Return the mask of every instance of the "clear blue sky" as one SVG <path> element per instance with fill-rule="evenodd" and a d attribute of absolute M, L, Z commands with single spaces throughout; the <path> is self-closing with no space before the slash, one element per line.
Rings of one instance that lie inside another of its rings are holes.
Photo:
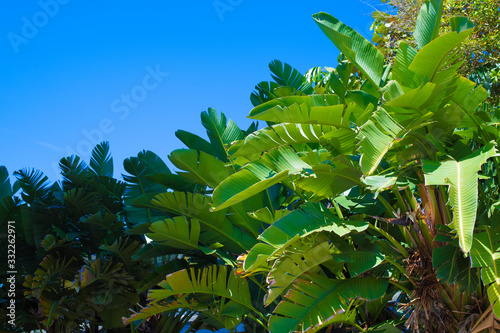
<path fill-rule="evenodd" d="M 38 1 L 22 0 L 5 3 L 0 14 L 0 71 L 0 165 L 5 165 L 10 173 L 24 167 L 33 167 L 41 170 L 53 180 L 59 179 L 54 167 L 62 157 L 77 153 L 88 163 L 90 146 L 101 140 L 109 141 L 115 164 L 115 176 L 121 178 L 123 160 L 145 149 L 153 151 L 165 160 L 172 150 L 185 147 L 173 134 L 179 128 L 206 137 L 200 122 L 200 113 L 210 107 L 223 112 L 244 129 L 252 122 L 246 118 L 252 107 L 249 96 L 258 82 L 271 79 L 268 64 L 273 58 L 289 63 L 303 73 L 313 66 L 336 66 L 338 51 L 311 18 L 312 14 L 322 11 L 330 13 L 368 38 L 373 8 L 362 1 L 263 1 L 259 0 L 149 1 L 42 0 Z M 366 0 L 377 5 L 377 0 Z"/>

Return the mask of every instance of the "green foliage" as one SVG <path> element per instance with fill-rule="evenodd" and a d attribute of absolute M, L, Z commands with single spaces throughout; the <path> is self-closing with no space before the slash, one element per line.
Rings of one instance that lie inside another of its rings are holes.
<path fill-rule="evenodd" d="M 17 178 L 16 186 L 11 190 L 6 170 L 2 167 L 2 202 L 10 205 L 2 214 L 1 221 L 16 221 L 16 231 L 17 277 L 25 276 L 19 280 L 16 309 L 18 309 L 19 326 L 27 331 L 35 329 L 74 331 L 81 329 L 95 330 L 100 326 L 107 330 L 130 331 L 123 324 L 122 317 L 128 316 L 130 307 L 135 307 L 140 300 L 136 287 L 148 268 L 146 263 L 132 258 L 145 242 L 141 237 L 132 238 L 126 235 L 127 227 L 122 217 L 125 183 L 112 178 L 113 168 L 108 143 L 101 143 L 93 150 L 89 167 L 77 156 L 63 158 L 60 163 L 62 182 L 50 184 L 47 177 L 37 170 L 22 169 L 13 173 Z M 17 196 L 17 183 L 21 189 L 20 200 Z"/>
<path fill-rule="evenodd" d="M 258 130 L 255 122 L 245 131 L 212 108 L 200 115 L 208 140 L 181 129 L 175 134 L 188 148 L 174 150 L 168 157 L 177 170 L 172 172 L 158 155 L 146 150 L 124 161 L 125 183 L 113 178 L 113 164 L 107 142 L 94 148 L 89 166 L 76 155 L 60 160 L 63 181 L 51 185 L 41 171 L 25 169 L 15 172 L 16 183 L 11 185 L 7 169 L 0 168 L 0 220 L 2 227 L 12 218 L 19 222 L 25 280 L 19 308 L 34 308 L 37 315 L 24 311 L 25 330 L 38 328 L 94 331 L 101 325 L 106 331 L 149 331 L 178 332 L 186 326 L 191 330 L 225 328 L 234 331 L 241 324 L 251 332 L 317 332 L 343 328 L 357 332 L 399 332 L 407 330 L 437 332 L 478 332 L 496 327 L 500 311 L 499 233 L 498 110 L 486 101 L 495 88 L 494 50 L 488 53 L 488 61 L 480 66 L 466 58 L 465 69 L 477 71 L 466 79 L 459 52 L 478 36 L 477 17 L 450 17 L 450 13 L 473 6 L 459 2 L 433 0 L 412 4 L 402 19 L 375 12 L 376 46 L 326 12 L 312 16 L 324 33 L 341 51 L 338 67 L 313 68 L 303 75 L 291 66 L 275 59 L 270 65 L 273 82 L 260 82 L 250 98 L 255 107 L 248 118 L 267 122 L 268 127 Z M 390 3 L 399 6 L 407 2 L 397 0 Z M 478 16 L 486 20 L 487 12 Z M 389 43 L 392 37 L 399 45 Z"/>
<path fill-rule="evenodd" d="M 312 69 L 305 76 L 314 88 L 314 92 L 281 96 L 269 94 L 249 113 L 252 119 L 267 121 L 271 125 L 231 145 L 229 159 L 241 162 L 241 168 L 220 182 L 213 192 L 214 211 L 227 208 L 281 183 L 291 191 L 281 208 L 292 212 L 280 217 L 261 209 L 252 216 L 273 224 L 262 232 L 253 248 L 239 259 L 239 268 L 246 277 L 266 276 L 267 288 L 266 306 L 277 304 L 268 323 L 271 331 L 315 331 L 342 321 L 354 327 L 394 327 L 403 320 L 402 312 L 388 302 L 399 290 L 409 302 L 404 309 L 411 312 L 405 326 L 433 331 L 458 331 L 472 328 L 472 320 L 455 310 L 467 307 L 485 290 L 497 316 L 498 278 L 492 262 L 470 264 L 464 255 L 495 253 L 494 244 L 484 245 L 488 252 L 478 250 L 484 236 L 478 220 L 478 185 L 483 181 L 491 187 L 498 177 L 479 177 L 487 162 L 497 166 L 496 148 L 498 132 L 492 113 L 485 112 L 482 104 L 488 97 L 486 90 L 458 74 L 461 64 L 457 49 L 465 39 L 473 33 L 473 23 L 463 18 L 451 19 L 451 31 L 439 36 L 443 6 L 439 0 L 423 4 L 418 17 L 414 35 L 418 49 L 402 42 L 392 71 L 378 50 L 353 30 L 327 14 L 319 13 L 313 17 L 325 33 L 342 52 L 345 60 L 359 71 L 353 80 L 352 72 L 343 76 L 344 62 L 335 69 Z M 371 302 L 379 302 L 369 318 L 362 312 Z M 477 267 L 489 267 L 482 269 L 481 286 L 477 288 Z M 465 291 L 465 297 L 436 298 L 438 294 L 457 295 Z M 276 80 L 275 93 L 289 82 Z M 351 288 L 337 290 L 343 284 Z"/>

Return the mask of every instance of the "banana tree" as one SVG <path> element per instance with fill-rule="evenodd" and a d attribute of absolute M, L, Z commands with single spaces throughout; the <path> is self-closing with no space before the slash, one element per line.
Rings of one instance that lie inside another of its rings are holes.
<path fill-rule="evenodd" d="M 126 197 L 130 206 L 126 207 L 128 217 L 134 213 L 137 219 L 131 233 L 144 234 L 152 240 L 136 254 L 136 258 L 153 259 L 156 263 L 155 268 L 139 287 L 140 292 L 149 290 L 149 305 L 125 320 L 127 324 L 142 325 L 159 316 L 180 316 L 179 309 L 188 310 L 190 314 L 198 314 L 198 318 L 190 323 L 192 329 L 210 328 L 214 329 L 223 328 L 234 329 L 242 323 L 256 332 L 264 331 L 267 323 L 266 311 L 259 301 L 264 295 L 263 278 L 242 279 L 236 274 L 237 256 L 252 248 L 257 242 L 256 238 L 269 224 L 251 217 L 246 213 L 263 207 L 273 212 L 279 207 L 288 194 L 284 186 L 278 185 L 255 194 L 226 209 L 215 212 L 211 211 L 213 189 L 231 175 L 237 173 L 241 164 L 228 156 L 233 142 L 244 139 L 247 134 L 255 131 L 257 125 L 253 124 L 246 130 L 242 130 L 231 120 L 211 108 L 201 114 L 201 121 L 207 132 L 208 141 L 190 132 L 179 130 L 175 135 L 189 148 L 175 150 L 168 157 L 178 170 L 174 174 L 152 153 L 140 153 L 137 159 L 125 160 L 126 171 L 135 173 L 124 177 L 129 182 Z M 130 164 L 147 159 L 154 162 L 147 162 L 150 168 L 130 168 Z M 171 328 L 172 333 L 180 328 Z"/>
<path fill-rule="evenodd" d="M 330 70 L 327 81 L 324 72 L 310 71 L 304 80 L 316 80 L 323 89 L 305 92 L 297 87 L 298 78 L 281 84 L 291 84 L 297 93 L 260 99 L 248 118 L 269 122 L 270 126 L 252 133 L 230 146 L 228 159 L 242 167 L 222 181 L 212 192 L 212 212 L 225 211 L 278 184 L 287 187 L 290 194 L 279 209 L 270 212 L 263 207 L 250 215 L 271 225 L 259 235 L 257 244 L 240 258 L 238 273 L 248 278 L 266 275 L 267 287 L 266 305 L 278 304 L 268 322 L 271 332 L 312 331 L 344 323 L 360 331 L 406 329 L 446 332 L 479 331 L 497 326 L 495 318 L 500 317 L 498 259 L 498 156 L 497 151 L 498 121 L 483 103 L 488 96 L 486 90 L 456 73 L 462 64 L 456 48 L 473 32 L 473 24 L 463 16 L 450 19 L 451 32 L 439 36 L 443 1 L 431 0 L 422 5 L 414 34 L 418 50 L 403 42 L 399 46 L 393 66 L 389 65 L 380 51 L 351 28 L 326 13 L 315 14 L 314 20 L 356 71 L 360 79 L 359 89 L 352 89 L 336 70 Z"/>

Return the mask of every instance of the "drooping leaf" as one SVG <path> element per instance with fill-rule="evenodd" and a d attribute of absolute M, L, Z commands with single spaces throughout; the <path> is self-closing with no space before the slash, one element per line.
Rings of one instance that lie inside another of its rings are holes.
<path fill-rule="evenodd" d="M 274 265 L 267 278 L 268 286 L 268 294 L 265 298 L 265 304 L 266 306 L 270 304 L 296 281 L 300 277 L 307 272 L 316 272 L 320 269 L 319 266 L 327 261 L 332 260 L 332 255 L 331 255 L 328 242 L 324 242 L 312 248 L 302 255 L 297 253 L 292 253 L 284 258 L 283 260 L 278 260 Z"/>
<path fill-rule="evenodd" d="M 220 210 L 216 212 L 210 212 L 210 206 L 211 202 L 210 197 L 199 194 L 176 192 L 167 192 L 157 195 L 152 201 L 152 205 L 158 209 L 177 214 L 181 214 L 193 220 L 199 221 L 201 225 L 201 232 L 200 239 L 209 245 L 218 242 L 224 245 L 224 250 L 236 253 L 245 251 L 251 248 L 256 242 L 254 237 L 233 225 L 226 215 L 228 210 Z M 247 226 L 247 229 L 253 230 L 255 226 Z M 188 236 L 184 229 L 185 238 Z"/>
<path fill-rule="evenodd" d="M 304 124 L 278 124 L 255 132 L 251 134 L 245 139 L 243 144 L 231 157 L 240 157 L 242 156 L 250 160 L 253 160 L 259 157 L 262 152 L 283 146 L 301 143 L 319 143 L 324 134 L 335 130 L 335 128 L 331 126 L 314 125 Z"/>
<path fill-rule="evenodd" d="M 229 270 L 228 266 L 211 266 L 201 269 L 192 268 L 188 270 L 182 270 L 169 275 L 164 281 L 158 284 L 160 289 L 151 290 L 148 295 L 151 303 L 155 304 L 172 296 L 176 296 L 186 294 L 192 294 L 196 297 L 210 296 L 211 299 L 222 297 L 237 302 L 239 306 L 245 308 L 246 312 L 255 311 L 252 305 L 247 281 L 243 278 L 240 278 L 235 275 L 233 270 Z"/>
<path fill-rule="evenodd" d="M 277 248 L 282 247 L 297 236 L 303 237 L 312 233 L 322 231 L 332 231 L 341 236 L 343 236 L 354 230 L 361 231 L 369 227 L 367 222 L 346 221 L 341 220 L 336 216 L 325 208 L 322 204 L 315 204 L 308 202 L 299 209 L 293 211 L 275 222 L 259 236 L 259 240 L 267 243 Z"/>
<path fill-rule="evenodd" d="M 152 223 L 150 227 L 150 232 L 146 235 L 151 239 L 171 247 L 190 250 L 196 250 L 199 248 L 198 243 L 200 235 L 200 226 L 198 221 L 193 219 L 189 220 L 184 216 L 178 216 L 173 218 Z"/>
<path fill-rule="evenodd" d="M 449 186 L 450 204 L 454 212 L 452 226 L 457 233 L 461 249 L 466 253 L 470 251 L 472 244 L 473 232 L 476 220 L 478 193 L 478 172 L 487 159 L 496 155 L 496 150 L 493 143 L 492 142 L 480 149 L 459 161 L 452 160 L 443 162 L 431 161 L 424 161 L 423 168 L 425 175 L 425 181 L 426 185 L 445 185 Z"/>
<path fill-rule="evenodd" d="M 177 130 L 175 133 L 176 137 L 180 139 L 189 149 L 192 149 L 202 151 L 210 155 L 214 155 L 214 148 L 209 142 L 195 134 L 182 130 Z"/>
<path fill-rule="evenodd" d="M 361 183 L 360 180 L 362 173 L 343 155 L 339 155 L 331 161 L 331 164 L 327 163 L 319 164 L 312 166 L 313 175 L 296 180 L 296 185 L 302 189 L 313 193 L 320 198 L 333 198 L 351 188 Z"/>
<path fill-rule="evenodd" d="M 303 169 L 311 167 L 303 162 L 290 147 L 282 147 L 273 150 L 263 155 L 259 161 L 253 162 L 248 164 L 237 172 L 226 179 L 215 189 L 213 194 L 214 210 L 219 210 L 231 206 L 267 189 L 273 185 L 283 181 L 289 178 L 289 174 L 296 174 L 302 172 Z"/>
<path fill-rule="evenodd" d="M 331 279 L 318 275 L 307 273 L 307 279 L 299 279 L 287 294 L 284 301 L 280 302 L 269 322 L 269 327 L 271 332 L 290 332 L 296 330 L 301 324 L 301 330 L 314 332 L 327 325 L 337 316 L 341 316 L 344 311 L 349 309 L 346 304 L 348 300 L 358 298 L 369 300 L 373 300 L 382 296 L 386 291 L 388 284 L 388 279 L 378 279 L 371 277 L 359 277 L 347 279 Z"/>

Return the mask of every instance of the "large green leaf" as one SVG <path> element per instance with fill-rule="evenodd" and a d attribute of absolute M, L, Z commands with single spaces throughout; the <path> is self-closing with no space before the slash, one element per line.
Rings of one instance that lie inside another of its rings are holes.
<path fill-rule="evenodd" d="M 233 225 L 226 215 L 227 211 L 226 209 L 215 212 L 210 212 L 211 197 L 199 194 L 176 192 L 167 192 L 155 196 L 152 201 L 152 205 L 158 209 L 177 214 L 181 214 L 192 219 L 196 219 L 201 225 L 201 234 L 200 239 L 209 245 L 218 242 L 224 245 L 224 250 L 236 253 L 242 252 L 250 249 L 256 242 L 255 238 L 242 230 Z M 255 226 L 247 226 L 247 229 L 253 230 Z M 185 234 L 184 238 L 188 237 Z"/>
<path fill-rule="evenodd" d="M 327 141 L 322 143 L 324 147 L 329 149 L 334 156 L 339 154 L 344 155 L 354 155 L 355 153 L 356 146 L 358 142 L 357 138 L 357 133 L 354 129 L 350 129 L 341 128 L 334 131 L 324 134 L 323 139 Z"/>
<path fill-rule="evenodd" d="M 487 288 L 487 293 L 494 312 L 497 317 L 500 317 L 500 242 L 500 233 L 498 229 L 493 229 L 488 226 L 483 227 L 484 232 L 479 232 L 474 235 L 474 240 L 472 246 L 471 253 L 472 265 L 475 267 L 481 267 L 481 278 L 483 283 Z"/>
<path fill-rule="evenodd" d="M 277 173 L 262 163 L 260 162 L 255 162 L 248 165 L 243 169 L 232 175 L 216 187 L 213 194 L 214 206 L 213 210 L 215 211 L 227 208 L 253 196 L 267 189 L 273 185 L 282 182 L 289 178 L 289 174 L 288 170 Z"/>
<path fill-rule="evenodd" d="M 336 46 L 368 79 L 374 87 L 378 88 L 381 84 L 384 68 L 385 59 L 382 53 L 372 44 L 354 30 L 341 22 L 339 20 L 328 14 L 322 12 L 314 15 L 313 18 L 327 36 Z"/>
<path fill-rule="evenodd" d="M 470 29 L 474 27 L 474 23 L 466 17 L 462 17 L 458 16 L 459 17 L 454 17 L 450 19 L 450 26 L 452 30 L 458 33 Z"/>
<path fill-rule="evenodd" d="M 315 204 L 308 202 L 299 209 L 293 211 L 275 222 L 259 236 L 259 240 L 267 243 L 277 248 L 281 248 L 297 236 L 303 237 L 312 233 L 322 231 L 332 231 L 340 236 L 344 236 L 352 231 L 364 231 L 368 226 L 368 222 L 346 221 L 340 219 L 328 210 L 321 204 Z"/>
<path fill-rule="evenodd" d="M 226 167 L 224 162 L 202 151 L 183 149 L 179 149 L 173 151 L 169 156 L 169 158 L 173 164 L 185 172 L 178 172 L 179 175 L 197 184 L 214 188 L 221 182 L 230 175 L 231 172 Z"/>
<path fill-rule="evenodd" d="M 341 105 L 338 96 L 332 95 L 312 95 L 310 96 L 291 96 L 274 99 L 252 109 L 249 116 L 250 119 L 255 119 L 274 122 L 303 123 L 317 123 L 322 124 L 331 125 L 333 120 L 338 127 L 338 119 L 348 118 L 344 120 L 348 122 L 350 116 L 342 117 L 343 105 L 341 111 Z M 321 114 L 321 110 L 326 113 Z M 328 105 L 332 107 L 327 109 Z"/>
<path fill-rule="evenodd" d="M 353 299 L 360 298 L 368 300 L 373 300 L 383 296 L 388 286 L 388 279 L 378 279 L 371 277 L 359 277 L 347 279 L 330 279 L 319 275 L 308 273 L 306 275 L 307 279 L 299 279 L 287 294 L 284 301 L 279 304 L 269 322 L 269 327 L 271 332 L 290 332 L 296 330 L 301 324 L 301 331 L 309 331 L 314 332 L 329 324 L 333 316 L 341 315 L 343 311 L 347 310 L 349 301 Z"/>
<path fill-rule="evenodd" d="M 489 97 L 488 93 L 481 85 L 477 85 L 473 82 L 465 78 L 459 77 L 456 90 L 453 96 L 453 100 L 465 113 L 468 117 L 463 119 L 468 122 L 462 124 L 464 127 L 475 126 L 478 124 L 470 119 L 477 110 L 480 105 Z"/>
<path fill-rule="evenodd" d="M 449 284 L 457 284 L 462 292 L 472 294 L 477 288 L 479 284 L 479 280 L 478 273 L 476 268 L 471 268 L 470 260 L 464 257 L 464 255 L 460 248 L 451 244 L 450 244 L 434 249 L 432 257 L 433 266 L 436 270 L 438 279 L 444 283 Z M 473 251 L 471 249 L 471 257 Z"/>
<path fill-rule="evenodd" d="M 234 169 L 218 159 L 203 152 L 198 152 L 194 150 L 181 149 L 173 151 L 169 157 L 173 164 L 185 172 L 178 172 L 182 177 L 194 183 L 215 188 L 222 182 L 231 175 Z M 257 236 L 259 232 L 259 226 L 254 225 L 246 213 L 245 206 L 246 202 L 232 207 L 234 213 L 230 218 L 234 223 L 247 229 L 251 229 L 253 234 Z M 253 203 L 253 201 L 248 203 Z"/>
<path fill-rule="evenodd" d="M 400 178 L 400 173 L 389 173 L 382 175 L 377 175 L 369 176 L 362 179 L 363 183 L 373 192 L 375 192 L 375 197 L 379 195 L 377 194 L 384 191 L 391 188 L 396 185 L 400 188 L 407 187 L 409 183 Z"/>
<path fill-rule="evenodd" d="M 293 104 L 289 106 L 282 107 L 281 105 L 277 105 L 253 117 L 255 119 L 259 119 L 269 121 L 287 123 L 316 124 L 329 125 L 339 127 L 349 128 L 349 124 L 350 110 L 346 106 L 341 104 L 328 106 L 313 106 L 307 102 L 302 104 Z"/>
<path fill-rule="evenodd" d="M 258 243 L 250 250 L 244 261 L 244 267 L 245 271 L 252 273 L 263 270 L 268 272 L 267 261 L 282 255 L 287 248 L 294 245 L 298 241 L 320 231 L 333 232 L 338 235 L 343 236 L 352 232 L 360 232 L 368 228 L 368 222 L 360 221 L 344 221 L 339 219 L 321 204 L 314 204 L 309 202 L 301 207 L 276 219 L 274 223 L 263 232 L 258 238 L 265 243 Z"/>
<path fill-rule="evenodd" d="M 263 243 L 257 243 L 249 252 L 244 259 L 243 265 L 243 269 L 247 272 L 251 272 L 251 273 L 263 271 L 269 271 L 270 267 L 268 267 L 268 259 L 276 252 L 276 248 L 270 245 Z"/>
<path fill-rule="evenodd" d="M 280 147 L 264 154 L 260 160 L 248 164 L 237 172 L 226 179 L 215 189 L 213 194 L 214 210 L 219 210 L 231 206 L 267 189 L 273 185 L 284 181 L 289 178 L 289 174 L 297 174 L 301 172 L 306 168 L 310 168 L 310 166 L 303 162 L 290 147 Z"/>
<path fill-rule="evenodd" d="M 92 152 L 91 156 L 90 165 L 91 169 L 95 172 L 96 175 L 101 176 L 113 177 L 113 159 L 109 151 L 109 142 L 103 142 L 95 146 Z"/>
<path fill-rule="evenodd" d="M 302 177 L 295 182 L 298 187 L 306 191 L 313 193 L 320 198 L 333 198 L 355 186 L 361 184 L 360 177 L 361 179 L 362 173 L 343 155 L 338 155 L 329 163 L 323 163 L 312 166 L 312 170 L 314 174 L 308 177 Z"/>
<path fill-rule="evenodd" d="M 197 184 L 190 180 L 183 177 L 178 174 L 158 172 L 145 176 L 146 179 L 153 182 L 175 191 L 190 192 L 194 192 L 197 190 L 204 189 L 203 185 Z"/>
<path fill-rule="evenodd" d="M 459 161 L 453 160 L 443 162 L 431 161 L 423 161 L 423 168 L 425 175 L 425 181 L 426 185 L 446 185 L 450 188 L 449 192 L 450 200 L 449 204 L 454 210 L 452 226 L 457 233 L 461 249 L 466 253 L 470 251 L 472 245 L 473 233 L 476 219 L 478 195 L 478 172 L 487 159 L 496 155 L 496 150 L 493 142 L 489 144 L 464 158 Z"/>
<path fill-rule="evenodd" d="M 196 250 L 199 248 L 198 243 L 200 235 L 200 225 L 198 221 L 194 219 L 189 220 L 184 216 L 180 216 L 152 223 L 150 227 L 150 232 L 146 235 L 153 240 L 161 243 L 170 247 L 189 250 Z"/>
<path fill-rule="evenodd" d="M 443 7 L 443 0 L 428 0 L 423 3 L 416 21 L 415 29 L 413 35 L 417 43 L 419 48 L 422 48 L 429 43 L 438 36 L 440 26 Z"/>
<path fill-rule="evenodd" d="M 327 261 L 332 260 L 332 255 L 330 252 L 330 246 L 328 242 L 325 242 L 313 247 L 302 255 L 297 253 L 291 253 L 275 263 L 267 278 L 267 281 L 269 285 L 268 294 L 265 298 L 265 302 L 266 306 L 269 305 L 295 282 L 297 278 L 298 278 L 307 272 L 317 272 L 320 270 L 319 266 Z"/>
<path fill-rule="evenodd" d="M 348 271 L 351 277 L 357 276 L 381 264 L 384 260 L 384 256 L 379 250 L 369 251 L 365 251 L 362 250 L 358 251 L 347 251 L 333 255 L 333 260 L 340 262 L 345 262 L 347 266 Z"/>
<path fill-rule="evenodd" d="M 384 106 L 397 107 L 409 109 L 412 109 L 416 111 L 421 114 L 425 111 L 434 111 L 431 105 L 434 104 L 439 103 L 438 105 L 442 103 L 442 101 L 436 98 L 441 91 L 441 87 L 440 86 L 430 82 L 429 82 L 424 85 L 409 91 L 387 102 Z"/>
<path fill-rule="evenodd" d="M 194 300 L 188 301 L 183 297 L 169 303 L 160 305 L 155 303 L 148 304 L 146 307 L 142 308 L 140 312 L 136 312 L 131 309 L 132 315 L 127 318 L 123 318 L 123 322 L 127 325 L 129 325 L 136 321 L 141 320 L 147 319 L 159 314 L 165 315 L 170 312 L 178 312 L 179 310 L 188 309 L 203 311 L 205 309 L 205 305 L 198 302 Z M 166 331 L 169 333 L 173 333 L 176 331 Z"/>
<path fill-rule="evenodd" d="M 192 268 L 188 270 L 182 270 L 172 274 L 168 275 L 166 279 L 158 284 L 160 289 L 150 290 L 148 295 L 151 303 L 156 304 L 172 296 L 180 298 L 185 294 L 193 294 L 194 298 L 206 299 L 208 302 L 212 302 L 217 298 L 222 298 L 236 302 L 245 312 L 255 311 L 252 305 L 248 284 L 246 279 L 237 277 L 234 272 L 226 266 L 214 266 L 216 265 L 200 269 Z M 223 308 L 219 310 L 223 311 L 227 303 L 224 304 L 220 303 Z"/>
<path fill-rule="evenodd" d="M 361 129 L 358 136 L 360 142 L 360 146 L 359 150 L 362 155 L 360 161 L 361 169 L 365 175 L 371 175 L 379 165 L 385 155 L 394 143 L 402 139 L 407 134 L 407 130 L 402 127 L 383 109 L 380 109 L 374 113 L 373 117 L 364 124 Z"/>
<path fill-rule="evenodd" d="M 202 112 L 201 116 L 202 124 L 206 128 L 208 136 L 216 154 L 217 158 L 223 161 L 227 161 L 227 145 L 234 141 L 243 139 L 243 133 L 239 127 L 231 120 L 227 121 L 227 119 L 223 113 L 219 117 L 213 108 L 209 108 L 207 112 Z"/>
<path fill-rule="evenodd" d="M 306 124 L 278 124 L 255 132 L 247 136 L 243 144 L 231 157 L 244 157 L 250 160 L 258 158 L 261 153 L 276 148 L 301 143 L 320 143 L 322 136 L 327 133 L 335 130 L 335 127 L 330 126 Z"/>
<path fill-rule="evenodd" d="M 416 88 L 419 84 L 421 79 L 417 74 L 409 69 L 409 67 L 416 55 L 417 51 L 404 41 L 400 41 L 398 49 L 396 56 L 394 60 L 394 67 L 392 73 L 392 79 L 397 81 L 401 85 L 413 88 Z"/>
<path fill-rule="evenodd" d="M 185 131 L 181 130 L 177 130 L 175 133 L 176 137 L 180 139 L 189 149 L 192 149 L 202 151 L 210 155 L 214 155 L 214 149 L 212 145 L 207 141 L 195 134 Z"/>
<path fill-rule="evenodd" d="M 452 64 L 455 59 L 453 50 L 468 36 L 472 33 L 472 29 L 470 29 L 459 33 L 453 32 L 448 33 L 437 38 L 423 47 L 417 54 L 409 67 L 410 70 L 416 73 L 428 77 L 431 82 L 435 79 L 437 74 Z"/>

